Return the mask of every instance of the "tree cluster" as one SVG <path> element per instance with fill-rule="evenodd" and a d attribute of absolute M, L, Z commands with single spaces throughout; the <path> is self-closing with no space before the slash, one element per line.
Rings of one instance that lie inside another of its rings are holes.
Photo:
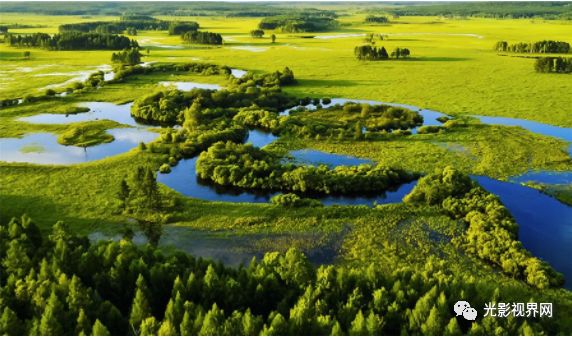
<path fill-rule="evenodd" d="M 565 54 L 570 52 L 570 45 L 568 42 L 548 40 L 542 40 L 544 41 L 530 42 L 528 43 L 522 42 L 510 44 L 506 41 L 498 41 L 495 46 L 495 50 L 499 52 L 529 53 L 561 53 Z"/>
<path fill-rule="evenodd" d="M 359 60 L 386 60 L 390 58 L 398 59 L 401 58 L 406 58 L 410 56 L 410 50 L 406 48 L 396 48 L 389 54 L 383 46 L 379 47 L 368 45 L 364 45 L 360 46 L 355 46 L 354 51 L 355 57 Z"/>
<path fill-rule="evenodd" d="M 545 73 L 572 73 L 572 58 L 554 57 L 541 57 L 536 59 L 534 67 L 535 67 L 536 72 Z"/>
<path fill-rule="evenodd" d="M 309 194 L 341 194 L 364 193 L 380 193 L 391 187 L 413 180 L 415 176 L 402 170 L 370 165 L 348 166 L 341 166 L 331 169 L 324 165 L 316 166 L 299 166 L 292 164 L 282 163 L 279 158 L 263 150 L 247 145 L 230 142 L 220 142 L 213 145 L 206 151 L 200 154 L 196 167 L 198 177 L 218 185 L 246 189 L 283 191 L 288 192 L 297 192 Z"/>
<path fill-rule="evenodd" d="M 60 25 L 59 28 L 60 33 L 77 31 L 75 32 L 93 32 L 111 34 L 119 34 L 130 29 L 141 30 L 171 30 L 171 25 L 187 25 L 195 27 L 198 29 L 198 23 L 194 22 L 172 22 L 159 20 L 152 18 L 148 19 L 140 20 L 101 21 L 97 21 L 76 23 Z"/>
<path fill-rule="evenodd" d="M 368 23 L 382 23 L 384 24 L 389 23 L 389 19 L 387 16 L 369 15 L 367 17 L 366 15 L 365 22 Z"/>
<path fill-rule="evenodd" d="M 136 41 L 120 35 L 94 33 L 66 32 L 67 33 L 56 34 L 52 36 L 44 33 L 24 34 L 9 34 L 6 39 L 11 46 L 22 47 L 38 47 L 53 50 L 119 50 L 139 47 Z"/>
<path fill-rule="evenodd" d="M 477 322 L 469 323 L 455 317 L 451 308 L 461 297 L 476 307 L 482 307 L 485 301 L 498 299 L 499 288 L 467 277 L 445 273 L 437 263 L 430 262 L 419 268 L 405 267 L 385 272 L 378 265 L 360 266 L 313 266 L 303 254 L 293 248 L 284 253 L 268 253 L 259 261 L 254 259 L 245 267 L 233 268 L 182 253 L 166 254 L 151 245 L 138 246 L 131 242 L 128 234 L 123 240 L 92 243 L 85 237 L 76 236 L 61 222 L 55 224 L 49 235 L 44 237 L 28 217 L 21 217 L 0 226 L 0 334 L 7 335 L 322 335 L 498 335 L 550 335 L 571 333 L 554 319 L 533 321 L 524 317 L 511 319 L 477 318 Z M 505 292 L 501 300 L 523 291 L 513 286 Z M 550 301 L 543 296 L 535 300 Z"/>
<path fill-rule="evenodd" d="M 258 29 L 254 29 L 256 30 L 251 30 L 250 35 L 254 38 L 262 38 L 264 35 L 264 30 Z"/>
<path fill-rule="evenodd" d="M 294 15 L 278 16 L 269 17 L 262 19 L 258 26 L 259 29 L 264 30 L 277 30 L 281 32 L 288 33 L 315 32 L 326 31 L 334 29 L 338 24 L 334 16 L 306 14 L 298 14 Z"/>
<path fill-rule="evenodd" d="M 292 104 L 292 98 L 281 92 L 279 86 L 281 82 L 289 83 L 294 81 L 293 74 L 287 67 L 284 71 L 261 75 L 246 74 L 242 79 L 233 79 L 233 83 L 225 89 L 216 90 L 194 89 L 188 92 L 184 92 L 170 88 L 159 88 L 150 94 L 135 100 L 131 113 L 134 117 L 151 123 L 174 124 L 192 123 L 194 117 L 198 116 L 195 112 L 199 110 L 206 116 L 213 116 L 220 117 L 225 114 L 230 117 L 238 112 L 238 109 L 255 105 L 262 108 L 278 111 L 287 107 Z M 198 104 L 193 108 L 194 103 Z"/>
<path fill-rule="evenodd" d="M 199 28 L 199 24 L 195 22 L 172 22 L 169 24 L 168 31 L 169 35 L 181 35 L 187 32 L 192 31 L 197 31 Z"/>
<path fill-rule="evenodd" d="M 223 41 L 222 35 L 218 33 L 209 32 L 205 31 L 187 31 L 181 36 L 184 41 L 189 43 L 200 44 L 222 45 Z"/>
<path fill-rule="evenodd" d="M 112 53 L 111 61 L 114 63 L 119 63 L 123 65 L 128 65 L 132 66 L 141 63 L 141 58 L 142 54 L 139 52 L 139 48 L 130 48 L 116 53 Z"/>
<path fill-rule="evenodd" d="M 374 132 L 390 132 L 405 131 L 423 124 L 423 118 L 418 112 L 404 108 L 385 105 L 373 105 L 348 102 L 343 105 L 336 105 L 326 108 L 320 108 L 314 111 L 307 111 L 303 110 L 291 113 L 290 117 L 281 123 L 280 133 L 293 135 L 305 138 L 325 138 L 344 139 L 351 138 L 358 140 L 365 138 L 364 129 L 367 130 L 367 136 L 372 137 Z"/>
<path fill-rule="evenodd" d="M 464 248 L 466 252 L 498 266 L 507 275 L 526 281 L 529 285 L 542 289 L 563 284 L 563 276 L 556 272 L 545 262 L 535 257 L 523 247 L 517 237 L 518 233 L 518 226 L 510 214 L 497 197 L 486 191 L 466 175 L 450 167 L 446 167 L 420 179 L 415 188 L 404 198 L 404 202 L 413 203 L 424 203 L 441 207 L 452 217 L 456 219 L 463 219 L 468 225 L 466 233 L 457 244 Z"/>

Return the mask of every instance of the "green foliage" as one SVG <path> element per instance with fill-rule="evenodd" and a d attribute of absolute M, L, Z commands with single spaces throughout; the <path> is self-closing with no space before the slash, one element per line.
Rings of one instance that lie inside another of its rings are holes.
<path fill-rule="evenodd" d="M 257 27 L 262 30 L 277 30 L 281 32 L 288 33 L 315 32 L 326 31 L 336 28 L 338 24 L 334 16 L 329 16 L 325 15 L 321 16 L 316 16 L 311 13 L 310 14 L 268 17 L 263 19 Z"/>
<path fill-rule="evenodd" d="M 119 63 L 124 65 L 128 65 L 132 66 L 141 63 L 141 58 L 142 54 L 139 52 L 139 48 L 129 48 L 131 49 L 126 49 L 120 52 L 112 54 L 111 61 L 115 63 Z"/>
<path fill-rule="evenodd" d="M 112 142 L 114 139 L 113 135 L 108 134 L 104 128 L 94 127 L 90 127 L 86 125 L 79 125 L 71 127 L 65 132 L 58 136 L 58 142 L 63 145 L 70 145 L 84 147 L 94 146 L 99 144 Z"/>
<path fill-rule="evenodd" d="M 541 57 L 536 59 L 534 67 L 535 67 L 536 72 L 543 73 L 572 73 L 572 58 L 554 57 Z"/>
<path fill-rule="evenodd" d="M 518 226 L 508 211 L 495 196 L 487 192 L 470 179 L 470 177 L 450 167 L 446 167 L 443 171 L 438 170 L 434 173 L 421 178 L 415 188 L 404 198 L 404 202 L 411 203 L 423 203 L 439 206 L 454 218 L 463 219 L 467 223 L 468 228 L 464 236 L 455 242 L 467 252 L 496 265 L 506 274 L 516 278 L 525 280 L 530 285 L 542 289 L 552 286 L 561 286 L 563 282 L 562 276 L 551 268 L 548 264 L 530 254 L 517 239 Z"/>
<path fill-rule="evenodd" d="M 356 46 L 354 49 L 354 53 L 355 57 L 359 60 L 370 60 L 368 61 L 377 60 L 385 60 L 391 58 L 397 59 L 402 58 L 406 58 L 410 56 L 410 50 L 407 48 L 397 48 L 388 55 L 387 51 L 384 46 L 377 47 L 370 45 L 363 45 L 361 46 Z"/>
<path fill-rule="evenodd" d="M 318 200 L 309 198 L 302 198 L 295 194 L 291 193 L 285 194 L 279 194 L 273 197 L 272 197 L 271 201 L 273 204 L 288 207 L 316 207 L 322 205 Z"/>
<path fill-rule="evenodd" d="M 564 313 L 572 306 L 568 294 L 561 298 L 554 318 L 528 323 L 527 318 L 488 321 L 480 317 L 470 326 L 457 324 L 451 306 L 457 298 L 464 298 L 477 307 L 494 297 L 497 287 L 446 272 L 437 264 L 429 263 L 419 268 L 403 267 L 386 272 L 376 266 L 313 266 L 302 253 L 293 249 L 284 254 L 268 253 L 258 262 L 255 258 L 247 267 L 233 268 L 180 253 L 168 255 L 151 246 L 138 246 L 127 240 L 90 243 L 87 239 L 70 234 L 62 225 L 55 226 L 49 240 L 44 241 L 38 246 L 25 235 L 18 234 L 26 231 L 19 221 L 13 220 L 9 226 L 0 225 L 0 245 L 5 246 L 11 240 L 33 248 L 30 252 L 33 262 L 17 274 L 9 271 L 9 277 L 0 279 L 0 300 L 3 305 L 0 326 L 1 333 L 52 335 L 73 335 L 83 332 L 99 335 L 234 335 L 327 335 L 331 333 L 360 335 L 425 334 L 443 335 L 477 333 L 488 335 L 503 331 L 507 334 L 535 333 L 540 334 L 568 334 L 571 330 Z M 507 300 L 523 289 L 506 285 Z M 539 292 L 537 300 L 549 303 L 552 299 Z M 0 255 L 2 262 L 7 257 Z"/>
<path fill-rule="evenodd" d="M 118 50 L 138 47 L 137 42 L 124 36 L 118 35 L 95 33 L 69 32 L 59 34 L 51 35 L 43 33 L 37 33 L 25 35 L 19 34 L 18 35 L 10 34 L 6 37 L 6 41 L 12 46 L 21 47 L 38 47 L 51 50 Z"/>
<path fill-rule="evenodd" d="M 172 22 L 169 24 L 168 31 L 169 35 L 181 35 L 187 32 L 192 31 L 197 31 L 199 28 L 199 24 L 195 22 Z"/>
<path fill-rule="evenodd" d="M 365 22 L 368 23 L 380 23 L 384 24 L 389 23 L 389 18 L 385 16 L 369 15 L 367 17 L 366 15 Z"/>
<path fill-rule="evenodd" d="M 264 31 L 260 29 L 255 29 L 257 30 L 252 30 L 250 31 L 250 35 L 254 38 L 262 38 L 264 35 Z"/>
<path fill-rule="evenodd" d="M 223 41 L 222 35 L 218 33 L 209 32 L 205 31 L 188 31 L 181 35 L 183 41 L 190 43 L 199 44 L 222 45 Z"/>
<path fill-rule="evenodd" d="M 510 44 L 506 41 L 498 41 L 496 44 L 494 49 L 499 52 L 529 53 L 560 53 L 567 54 L 570 50 L 570 45 L 568 42 L 548 40 L 539 41 L 526 43 L 522 42 L 518 43 Z"/>
<path fill-rule="evenodd" d="M 293 164 L 282 164 L 278 158 L 267 152 L 249 145 L 238 144 L 230 142 L 219 142 L 210 147 L 207 151 L 200 154 L 196 168 L 198 177 L 222 186 L 229 186 L 247 189 L 253 189 L 325 194 L 372 193 L 378 193 L 405 182 L 413 180 L 415 176 L 404 171 L 379 166 L 365 165 L 347 167 L 341 166 L 331 169 L 324 165 L 320 166 L 297 166 Z"/>

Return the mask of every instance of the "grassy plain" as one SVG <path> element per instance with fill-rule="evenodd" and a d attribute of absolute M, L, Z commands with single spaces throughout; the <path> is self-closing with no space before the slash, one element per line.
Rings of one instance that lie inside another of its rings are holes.
<path fill-rule="evenodd" d="M 293 69 L 301 85 L 291 89 L 292 93 L 304 96 L 322 96 L 371 99 L 417 105 L 455 115 L 490 115 L 523 118 L 563 126 L 572 126 L 572 117 L 568 108 L 572 105 L 572 97 L 561 93 L 572 92 L 572 82 L 569 75 L 539 74 L 534 72 L 532 59 L 498 56 L 491 48 L 497 40 L 507 40 L 512 42 L 551 39 L 572 42 L 572 25 L 568 22 L 521 19 L 509 20 L 481 19 L 444 19 L 432 17 L 403 17 L 388 25 L 363 24 L 363 14 L 341 17 L 342 25 L 338 31 L 318 34 L 277 34 L 277 44 L 271 44 L 268 37 L 261 39 L 251 38 L 248 32 L 257 26 L 258 18 L 187 17 L 162 17 L 171 20 L 195 20 L 206 30 L 222 33 L 226 44 L 220 48 L 212 48 L 183 46 L 178 36 L 169 36 L 164 32 L 140 32 L 135 38 L 151 50 L 148 60 L 169 62 L 199 60 L 259 71 L 272 71 L 287 66 Z M 85 70 L 109 63 L 109 52 L 51 52 L 34 49 L 30 60 L 21 59 L 19 50 L 2 45 L 0 49 L 3 71 L 11 76 L 3 76 L 0 98 L 12 97 L 71 76 L 37 76 L 43 74 Z M 388 35 L 389 40 L 376 42 L 388 48 L 407 47 L 413 52 L 411 60 L 386 62 L 359 62 L 353 58 L 353 47 L 364 42 L 362 36 L 325 39 L 302 38 L 308 35 L 366 34 L 381 33 Z M 60 23 L 114 19 L 109 17 L 91 17 L 87 19 L 73 16 L 54 17 L 33 15 L 3 14 L 2 21 L 7 23 L 40 24 L 44 27 L 13 30 L 17 32 L 54 31 Z"/>

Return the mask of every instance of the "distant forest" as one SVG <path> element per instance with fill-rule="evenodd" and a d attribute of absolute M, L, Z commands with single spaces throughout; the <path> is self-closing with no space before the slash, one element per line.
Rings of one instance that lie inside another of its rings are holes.
<path fill-rule="evenodd" d="M 117 16 L 126 13 L 135 13 L 149 15 L 211 16 L 218 15 L 233 17 L 266 17 L 297 14 L 332 16 L 336 10 L 343 10 L 349 8 L 348 3 L 327 3 L 327 9 L 321 9 L 319 3 L 302 3 L 290 4 L 278 2 L 270 3 L 233 3 L 213 2 L 209 3 L 201 2 L 147 2 L 140 4 L 133 2 L 92 2 L 88 3 L 66 2 L 51 3 L 47 2 L 1 2 L 0 7 L 0 12 L 29 12 L 53 15 L 108 15 Z M 547 19 L 572 19 L 572 3 L 568 2 L 463 2 L 449 3 L 445 2 L 425 3 L 408 2 L 390 3 L 367 3 L 353 2 L 350 7 L 363 7 L 369 15 L 377 10 L 397 16 L 468 16 L 500 18 L 526 18 L 541 17 Z"/>

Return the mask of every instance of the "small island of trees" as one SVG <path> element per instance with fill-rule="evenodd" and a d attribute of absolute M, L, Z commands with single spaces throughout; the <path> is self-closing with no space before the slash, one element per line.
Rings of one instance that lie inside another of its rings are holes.
<path fill-rule="evenodd" d="M 570 52 L 570 45 L 568 42 L 548 40 L 542 40 L 544 41 L 530 42 L 528 43 L 522 42 L 510 44 L 506 41 L 498 41 L 496 44 L 494 49 L 499 52 L 529 53 L 561 53 L 565 54 Z"/>
<path fill-rule="evenodd" d="M 181 37 L 185 42 L 197 44 L 205 44 L 218 45 L 222 45 L 223 41 L 222 35 L 218 33 L 209 32 L 205 31 L 186 31 Z"/>
<path fill-rule="evenodd" d="M 410 55 L 410 50 L 407 48 L 395 48 L 389 55 L 384 46 L 378 47 L 367 45 L 360 46 L 355 46 L 354 51 L 355 57 L 359 60 L 386 60 L 391 58 L 395 59 L 404 58 L 408 58 Z"/>
<path fill-rule="evenodd" d="M 367 17 L 366 15 L 365 22 L 368 23 L 380 23 L 384 24 L 389 23 L 389 21 L 388 17 L 384 16 L 374 15 L 368 15 Z"/>

